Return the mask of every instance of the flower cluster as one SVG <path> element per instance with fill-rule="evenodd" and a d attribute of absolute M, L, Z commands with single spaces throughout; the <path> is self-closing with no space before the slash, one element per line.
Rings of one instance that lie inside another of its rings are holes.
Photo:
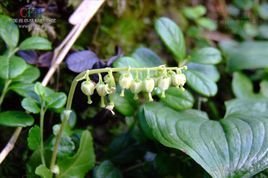
<path fill-rule="evenodd" d="M 98 84 L 89 79 L 89 73 L 86 73 L 85 78 L 86 80 L 82 82 L 81 87 L 82 92 L 88 97 L 88 104 L 92 104 L 91 96 L 96 91 L 101 98 L 101 107 L 106 107 L 105 100 L 106 95 L 113 95 L 116 91 L 116 82 L 114 77 L 113 72 L 121 72 L 121 73 L 119 79 L 118 83 L 121 89 L 121 94 L 119 95 L 123 98 L 125 94 L 125 90 L 130 90 L 134 95 L 134 99 L 139 99 L 139 94 L 143 92 L 147 94 L 149 101 L 153 101 L 152 93 L 157 87 L 161 92 L 161 97 L 165 97 L 165 92 L 170 86 L 174 86 L 179 88 L 184 89 L 183 87 L 186 82 L 186 77 L 183 72 L 187 67 L 177 68 L 179 67 L 172 67 L 158 66 L 160 67 L 144 68 L 128 68 L 126 71 L 125 68 L 121 70 L 118 68 L 107 68 L 106 74 L 103 78 L 100 71 L 98 74 L 99 78 Z M 112 111 L 114 105 L 111 101 L 106 108 L 110 109 Z M 146 77 L 140 77 L 138 73 L 147 71 Z M 133 75 L 132 72 L 136 72 L 135 78 Z M 122 72 L 125 70 L 124 74 Z"/>

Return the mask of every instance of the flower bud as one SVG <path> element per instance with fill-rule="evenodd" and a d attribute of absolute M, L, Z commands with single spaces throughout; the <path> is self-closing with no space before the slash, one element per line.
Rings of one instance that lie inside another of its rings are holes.
<path fill-rule="evenodd" d="M 182 87 L 186 82 L 186 76 L 184 74 L 180 73 L 178 74 L 176 74 L 172 75 L 172 84 L 177 87 Z"/>
<path fill-rule="evenodd" d="M 161 97 L 165 97 L 165 91 L 169 88 L 171 81 L 170 77 L 163 77 L 159 79 L 158 83 L 158 87 L 161 91 L 162 92 Z"/>
<path fill-rule="evenodd" d="M 110 94 L 109 88 L 107 84 L 102 83 L 98 83 L 96 87 L 97 92 L 99 95 L 100 96 L 107 96 L 105 95 Z"/>
<path fill-rule="evenodd" d="M 137 80 L 133 82 L 130 87 L 131 92 L 135 94 L 134 99 L 137 100 L 138 98 L 138 92 L 139 94 L 142 90 L 143 83 L 139 80 Z"/>
<path fill-rule="evenodd" d="M 116 85 L 115 80 L 112 74 L 113 73 L 111 73 L 107 74 L 104 78 L 104 82 L 107 84 L 108 84 L 110 92 L 110 93 L 114 93 L 116 89 Z"/>
<path fill-rule="evenodd" d="M 143 85 L 144 88 L 142 89 L 146 90 L 144 91 L 148 93 L 149 101 L 153 101 L 153 99 L 151 93 L 153 90 L 155 86 L 155 82 L 154 79 L 148 78 L 150 79 L 145 79 L 144 82 L 144 87 Z"/>
<path fill-rule="evenodd" d="M 95 89 L 95 83 L 91 81 L 84 81 L 83 83 L 82 81 L 81 88 L 82 92 L 86 95 L 88 96 L 93 94 Z"/>
<path fill-rule="evenodd" d="M 131 74 L 129 73 L 121 75 L 119 80 L 119 84 L 122 89 L 120 96 L 124 96 L 124 91 L 125 89 L 129 89 L 133 81 L 133 78 Z"/>

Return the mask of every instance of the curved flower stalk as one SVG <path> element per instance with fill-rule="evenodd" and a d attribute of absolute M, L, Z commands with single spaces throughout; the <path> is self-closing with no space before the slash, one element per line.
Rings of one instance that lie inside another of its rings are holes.
<path fill-rule="evenodd" d="M 76 76 L 73 81 L 69 92 L 65 111 L 64 112 L 64 118 L 61 125 L 60 129 L 57 135 L 51 160 L 50 169 L 52 172 L 58 166 L 55 165 L 56 161 L 57 153 L 60 142 L 61 136 L 64 128 L 69 118 L 70 112 L 71 110 L 74 93 L 77 86 L 78 82 L 82 81 L 81 87 L 81 91 L 88 97 L 88 104 L 92 104 L 91 96 L 96 92 L 101 98 L 101 107 L 105 107 L 113 113 L 114 104 L 110 101 L 107 106 L 106 96 L 113 95 L 116 91 L 116 81 L 114 77 L 114 73 L 120 73 L 120 75 L 118 83 L 121 88 L 121 97 L 124 97 L 124 91 L 128 89 L 135 95 L 135 99 L 139 98 L 138 94 L 143 91 L 148 94 L 149 101 L 153 101 L 152 94 L 153 90 L 157 87 L 161 90 L 161 97 L 165 97 L 165 91 L 172 85 L 183 89 L 183 87 L 186 81 L 186 77 L 182 72 L 187 69 L 186 66 L 182 67 L 166 67 L 165 64 L 157 67 L 143 68 L 106 68 L 90 70 L 85 71 Z M 99 78 L 98 84 L 94 82 L 90 80 L 90 76 L 94 74 L 98 74 Z M 138 78 L 139 74 L 137 73 L 147 71 L 146 79 L 143 80 Z M 136 72 L 135 80 L 132 75 L 132 72 Z M 103 78 L 101 73 L 107 73 Z"/>

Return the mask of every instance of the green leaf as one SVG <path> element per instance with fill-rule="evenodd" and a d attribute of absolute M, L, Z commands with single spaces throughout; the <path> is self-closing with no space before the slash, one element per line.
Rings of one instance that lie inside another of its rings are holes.
<path fill-rule="evenodd" d="M 38 103 L 35 99 L 31 98 L 27 97 L 29 98 L 24 98 L 21 103 L 22 106 L 26 111 L 37 114 L 38 113 L 40 112 L 40 107 Z"/>
<path fill-rule="evenodd" d="M 253 0 L 233 0 L 233 3 L 238 7 L 244 10 L 248 10 L 248 9 L 252 8 L 254 3 Z"/>
<path fill-rule="evenodd" d="M 192 61 L 197 63 L 206 64 L 217 64 L 222 60 L 220 51 L 218 49 L 211 47 L 207 47 L 196 50 L 192 55 L 191 60 Z"/>
<path fill-rule="evenodd" d="M 268 67 L 268 50 L 267 52 L 268 46 L 268 42 L 262 41 L 254 41 L 250 42 L 244 42 L 240 43 L 230 42 L 221 43 L 221 47 L 226 55 L 227 59 L 228 59 L 227 64 L 229 70 L 233 71 L 245 69 L 255 69 Z"/>
<path fill-rule="evenodd" d="M 9 60 L 7 56 L 0 56 L 0 64 L 1 62 L 0 69 L 0 77 L 4 79 L 12 79 L 17 77 L 23 73 L 26 70 L 27 66 L 26 62 L 21 58 L 20 57 L 12 56 Z"/>
<path fill-rule="evenodd" d="M 65 94 L 65 93 L 60 92 L 57 92 L 53 93 L 49 95 L 45 98 L 45 101 L 47 101 L 47 104 L 48 108 L 54 109 L 58 109 L 63 107 L 65 105 L 67 98 Z"/>
<path fill-rule="evenodd" d="M 236 71 L 233 75 L 232 85 L 232 89 L 234 93 L 237 98 L 250 98 L 254 97 L 253 88 L 252 82 L 251 82 L 249 78 L 247 78 L 244 74 L 237 72 Z"/>
<path fill-rule="evenodd" d="M 58 156 L 62 156 L 60 157 L 70 155 L 75 149 L 75 145 L 71 138 L 72 137 L 66 136 L 62 136 L 58 150 Z"/>
<path fill-rule="evenodd" d="M 217 29 L 217 25 L 216 22 L 208 18 L 203 17 L 196 20 L 197 24 L 211 31 L 213 31 Z"/>
<path fill-rule="evenodd" d="M 44 86 L 39 82 L 37 82 L 34 87 L 34 90 L 37 95 L 41 97 L 42 100 L 47 101 L 52 100 L 50 99 L 46 99 L 46 98 L 55 93 L 52 89 L 49 88 Z"/>
<path fill-rule="evenodd" d="M 49 50 L 53 47 L 51 47 L 51 43 L 46 39 L 41 37 L 33 36 L 35 37 L 30 37 L 26 39 L 22 42 L 21 43 L 19 47 L 22 50 L 28 50 L 32 49 L 39 50 Z"/>
<path fill-rule="evenodd" d="M 12 127 L 24 127 L 31 126 L 34 122 L 34 121 L 33 117 L 23 112 L 17 111 L 5 111 L 0 113 L 0 125 Z"/>
<path fill-rule="evenodd" d="M 149 103 L 144 106 L 144 114 L 147 122 L 154 136 L 159 142 L 168 147 L 179 149 L 191 157 L 199 164 L 214 178 L 224 178 L 228 177 L 232 178 L 243 177 L 252 177 L 252 176 L 268 167 L 268 156 L 267 152 L 268 146 L 268 133 L 267 100 L 266 103 L 266 110 L 263 108 L 254 110 L 263 104 L 256 102 L 249 102 L 242 100 L 236 100 L 231 102 L 226 103 L 227 109 L 225 118 L 219 121 L 209 120 L 205 114 L 196 110 L 192 110 L 181 112 L 176 111 L 159 103 Z M 237 109 L 232 110 L 234 106 Z M 244 107 L 250 105 L 252 107 Z M 238 108 L 237 107 L 239 103 L 240 107 Z"/>
<path fill-rule="evenodd" d="M 166 96 L 165 98 L 161 98 L 161 101 L 167 105 L 168 106 L 176 110 L 183 110 L 187 109 L 192 108 L 192 107 L 194 103 L 194 99 L 192 95 L 186 90 L 178 89 L 180 88 L 170 87 L 166 92 Z"/>
<path fill-rule="evenodd" d="M 34 84 L 30 83 L 26 83 L 16 82 L 14 84 L 13 82 L 9 88 L 11 90 L 24 97 L 32 97 L 36 96 L 35 92 L 34 91 Z"/>
<path fill-rule="evenodd" d="M 35 171 L 35 174 L 40 176 L 42 178 L 52 178 L 53 176 L 52 172 L 44 165 L 41 165 L 37 167 Z"/>
<path fill-rule="evenodd" d="M 173 21 L 168 18 L 164 17 L 160 17 L 155 23 L 155 28 L 158 34 L 167 47 L 173 54 L 178 62 L 180 62 L 185 59 L 186 52 L 184 38 L 183 34 L 180 29 Z"/>
<path fill-rule="evenodd" d="M 192 70 L 188 70 L 184 73 L 186 74 L 187 82 L 187 83 L 192 89 L 201 94 L 208 97 L 210 96 L 214 96 L 217 92 L 217 85 L 213 81 L 208 78 L 203 74 L 197 71 Z"/>
<path fill-rule="evenodd" d="M 67 157 L 58 161 L 58 164 L 60 168 L 60 173 L 57 178 L 70 178 L 74 177 L 79 178 L 84 178 L 86 173 L 91 169 L 92 169 L 95 163 L 95 157 L 93 147 L 92 138 L 90 132 L 86 131 L 84 131 L 81 137 L 79 149 L 75 155 L 71 157 Z"/>
<path fill-rule="evenodd" d="M 125 97 L 120 96 L 120 94 L 116 93 L 110 96 L 111 101 L 113 101 L 115 105 L 115 109 L 119 112 L 125 116 L 132 116 L 135 112 L 137 108 L 138 104 L 133 98 L 134 98 L 134 96 L 131 92 L 127 91 L 125 92 Z"/>
<path fill-rule="evenodd" d="M 39 148 L 40 144 L 40 128 L 36 125 L 32 127 L 29 131 L 27 139 L 28 145 L 28 146 L 31 150 L 35 150 Z"/>
<path fill-rule="evenodd" d="M 34 66 L 27 65 L 27 68 L 26 69 L 22 74 L 12 80 L 15 82 L 18 81 L 16 82 L 31 83 L 38 79 L 40 75 L 40 72 L 38 68 L 36 67 L 32 67 Z"/>
<path fill-rule="evenodd" d="M 19 32 L 18 28 L 12 19 L 6 16 L 2 15 L 0 15 L 0 37 L 2 38 L 9 48 L 15 48 L 17 46 L 19 38 Z"/>
<path fill-rule="evenodd" d="M 111 161 L 103 161 L 99 166 L 98 165 L 94 171 L 94 174 L 93 178 L 121 178 L 123 177 L 119 170 L 113 165 Z"/>
<path fill-rule="evenodd" d="M 207 78 L 215 82 L 217 82 L 220 78 L 220 74 L 217 68 L 213 65 L 201 64 L 189 62 L 187 65 L 188 69 L 192 71 L 193 69 L 193 71 L 197 71 L 204 74 Z"/>
<path fill-rule="evenodd" d="M 206 14 L 206 9 L 205 7 L 201 5 L 198 5 L 194 7 L 187 7 L 183 8 L 183 10 L 182 11 L 185 16 L 189 19 L 195 20 L 196 19 Z"/>

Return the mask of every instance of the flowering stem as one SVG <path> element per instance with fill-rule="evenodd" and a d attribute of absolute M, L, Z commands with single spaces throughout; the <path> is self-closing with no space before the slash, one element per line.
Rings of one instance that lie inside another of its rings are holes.
<path fill-rule="evenodd" d="M 83 72 L 77 75 L 72 82 L 68 96 L 65 111 L 71 111 L 72 103 L 76 87 L 79 81 L 86 79 L 90 75 L 104 73 L 120 72 L 131 71 L 156 71 L 165 69 L 168 70 L 181 70 L 186 68 L 184 67 L 165 67 L 163 64 L 162 66 L 145 68 L 132 68 L 128 67 L 124 68 L 105 68 L 89 70 Z M 60 144 L 60 140 L 64 130 L 64 128 L 69 118 L 69 114 L 66 114 L 63 120 L 59 131 L 57 135 L 51 159 L 50 170 L 53 171 L 56 161 L 57 154 L 59 145 Z"/>

